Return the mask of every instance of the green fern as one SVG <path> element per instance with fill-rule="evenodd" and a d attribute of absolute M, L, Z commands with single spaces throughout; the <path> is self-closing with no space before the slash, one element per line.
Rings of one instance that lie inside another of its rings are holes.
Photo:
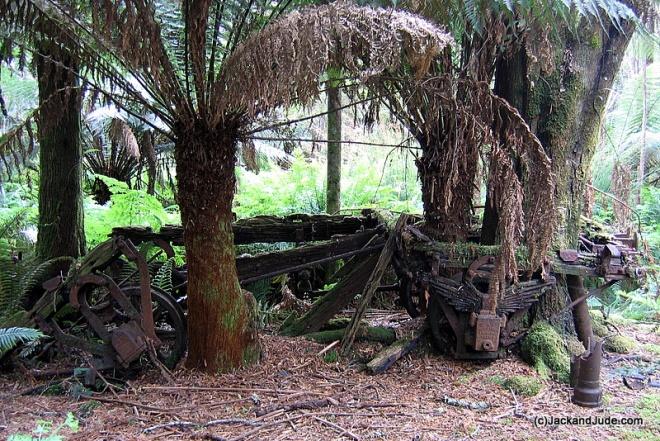
<path fill-rule="evenodd" d="M 167 293 L 171 295 L 173 292 L 172 275 L 172 271 L 174 264 L 174 258 L 170 258 L 159 268 L 154 278 L 153 285 Z"/>
<path fill-rule="evenodd" d="M 43 337 L 45 335 L 36 329 L 12 327 L 13 328 L 0 328 L 0 358 L 6 354 L 10 350 L 17 346 L 18 344 L 33 341 Z"/>

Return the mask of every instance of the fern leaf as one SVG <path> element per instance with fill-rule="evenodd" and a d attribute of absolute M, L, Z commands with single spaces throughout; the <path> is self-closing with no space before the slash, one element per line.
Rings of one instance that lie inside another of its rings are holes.
<path fill-rule="evenodd" d="M 41 332 L 35 329 L 25 328 L 14 327 L 10 328 L 0 328 L 0 358 L 2 356 L 19 344 L 36 340 L 44 336 Z"/>
<path fill-rule="evenodd" d="M 170 258 L 161 266 L 155 276 L 153 284 L 158 288 L 171 295 L 173 293 L 172 274 L 172 270 L 174 263 L 174 258 Z"/>

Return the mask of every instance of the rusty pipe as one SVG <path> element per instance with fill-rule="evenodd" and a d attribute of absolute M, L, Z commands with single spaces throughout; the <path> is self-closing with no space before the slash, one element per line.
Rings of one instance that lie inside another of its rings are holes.
<path fill-rule="evenodd" d="M 571 361 L 571 381 L 574 387 L 572 398 L 573 403 L 583 407 L 599 407 L 602 403 L 602 391 L 599 381 L 602 356 L 603 341 L 595 341 L 590 344 L 590 349 L 578 357 L 574 357 Z"/>
<path fill-rule="evenodd" d="M 571 299 L 575 304 L 573 308 L 573 318 L 578 338 L 582 343 L 586 351 L 590 350 L 590 343 L 593 339 L 593 329 L 586 299 L 588 296 L 588 290 L 584 288 L 582 276 L 570 275 L 566 275 L 566 279 L 569 295 Z"/>

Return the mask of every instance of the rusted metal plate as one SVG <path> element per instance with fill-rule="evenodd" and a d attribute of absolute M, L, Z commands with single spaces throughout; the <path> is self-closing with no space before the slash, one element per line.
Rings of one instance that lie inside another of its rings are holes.
<path fill-rule="evenodd" d="M 139 358 L 142 353 L 147 349 L 145 333 L 135 321 L 131 321 L 123 324 L 113 331 L 111 343 L 116 352 L 117 359 L 122 365 L 127 367 L 131 362 Z"/>
<path fill-rule="evenodd" d="M 497 351 L 499 347 L 500 330 L 502 326 L 502 319 L 496 315 L 482 312 L 473 316 L 475 319 L 475 338 L 474 349 L 480 351 L 485 351 L 490 352 Z"/>

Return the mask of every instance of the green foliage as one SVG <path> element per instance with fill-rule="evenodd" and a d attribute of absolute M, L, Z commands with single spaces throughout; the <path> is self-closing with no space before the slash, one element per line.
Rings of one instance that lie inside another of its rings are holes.
<path fill-rule="evenodd" d="M 13 328 L 0 328 L 0 358 L 13 348 L 20 344 L 36 340 L 44 336 L 39 330 L 28 328 L 11 327 Z"/>
<path fill-rule="evenodd" d="M 331 350 L 324 354 L 323 358 L 324 362 L 329 363 L 336 363 L 339 359 L 339 355 L 337 351 L 335 350 Z"/>
<path fill-rule="evenodd" d="M 156 287 L 171 295 L 173 294 L 172 271 L 173 267 L 175 263 L 175 258 L 173 257 L 167 260 L 158 270 L 153 278 L 152 284 Z"/>
<path fill-rule="evenodd" d="M 144 190 L 131 189 L 127 184 L 105 176 L 97 175 L 108 187 L 112 194 L 110 202 L 104 206 L 97 205 L 90 198 L 86 202 L 86 210 L 85 225 L 88 247 L 93 247 L 106 240 L 113 227 L 133 225 L 148 226 L 157 231 L 164 223 L 177 223 L 179 219 L 177 212 L 168 212 L 155 196 L 150 195 Z"/>
<path fill-rule="evenodd" d="M 36 428 L 29 434 L 21 433 L 13 434 L 8 437 L 7 441 L 63 441 L 65 438 L 60 433 L 66 430 L 72 433 L 75 433 L 79 431 L 79 420 L 70 412 L 68 412 L 65 421 L 57 426 L 54 426 L 52 421 L 42 420 L 38 420 L 36 423 Z"/>
<path fill-rule="evenodd" d="M 296 154 L 289 171 L 276 168 L 256 174 L 242 170 L 238 171 L 239 183 L 234 205 L 234 210 L 239 218 L 250 217 L 263 214 L 284 215 L 298 212 L 319 213 L 325 210 L 325 164 L 305 159 L 301 154 Z M 402 157 L 391 156 L 386 160 L 373 151 L 368 154 L 357 156 L 354 161 L 344 165 L 342 172 L 342 207 L 349 208 L 374 207 L 399 211 L 421 212 L 421 193 L 414 164 L 406 152 Z"/>

